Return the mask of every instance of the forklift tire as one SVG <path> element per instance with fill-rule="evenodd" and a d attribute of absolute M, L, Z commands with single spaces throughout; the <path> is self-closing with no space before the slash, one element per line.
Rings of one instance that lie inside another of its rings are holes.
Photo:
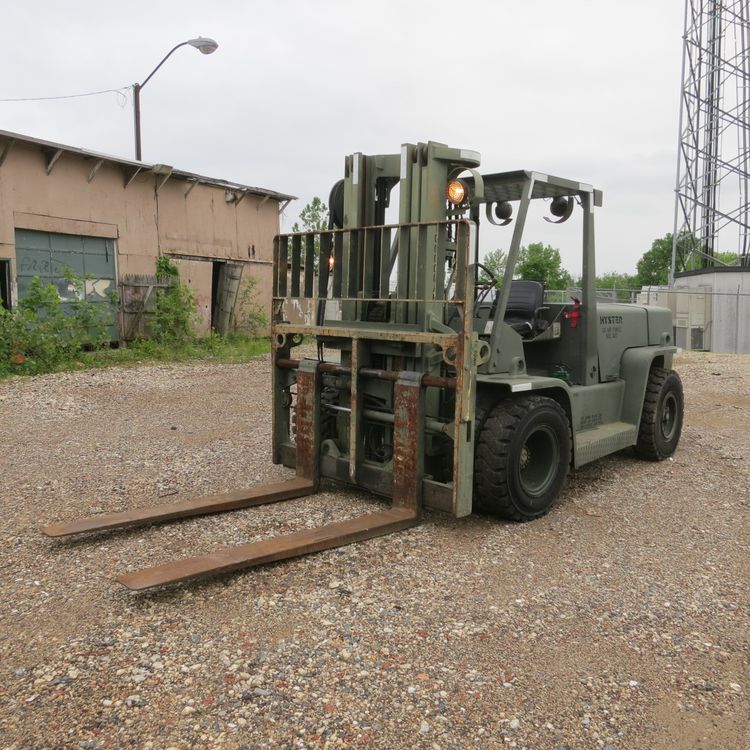
<path fill-rule="evenodd" d="M 515 521 L 529 521 L 544 515 L 556 500 L 567 478 L 571 455 L 570 427 L 566 413 L 554 399 L 534 395 L 501 400 L 490 412 L 478 437 L 475 458 L 475 504 L 478 509 Z"/>
<path fill-rule="evenodd" d="M 674 453 L 679 442 L 683 422 L 684 406 L 683 388 L 680 377 L 675 371 L 652 366 L 648 379 L 637 441 L 635 451 L 638 456 L 647 460 L 658 461 L 664 460 Z"/>

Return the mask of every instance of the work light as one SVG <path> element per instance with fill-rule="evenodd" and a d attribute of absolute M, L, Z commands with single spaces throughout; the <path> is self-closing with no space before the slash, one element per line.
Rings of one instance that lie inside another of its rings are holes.
<path fill-rule="evenodd" d="M 455 205 L 460 205 L 465 202 L 468 194 L 468 190 L 466 184 L 460 180 L 456 179 L 451 179 L 446 186 L 446 196 L 449 201 Z"/>

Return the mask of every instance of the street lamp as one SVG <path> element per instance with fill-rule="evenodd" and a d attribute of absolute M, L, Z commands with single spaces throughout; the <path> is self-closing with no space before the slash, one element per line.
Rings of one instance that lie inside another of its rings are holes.
<path fill-rule="evenodd" d="M 140 104 L 140 91 L 148 82 L 169 57 L 179 48 L 186 45 L 192 46 L 197 49 L 203 54 L 207 55 L 213 53 L 218 47 L 218 43 L 214 40 L 209 38 L 199 37 L 193 39 L 187 40 L 176 45 L 169 51 L 145 79 L 142 83 L 137 83 L 133 84 L 134 102 L 135 157 L 137 161 L 141 160 Z"/>

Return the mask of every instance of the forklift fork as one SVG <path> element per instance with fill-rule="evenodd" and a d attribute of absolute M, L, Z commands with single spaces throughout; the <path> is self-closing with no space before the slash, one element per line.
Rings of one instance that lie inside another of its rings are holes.
<path fill-rule="evenodd" d="M 306 479 L 297 478 L 289 480 L 213 495 L 200 496 L 173 503 L 168 503 L 116 513 L 95 515 L 70 522 L 51 525 L 41 528 L 43 533 L 51 537 L 62 537 L 87 532 L 93 532 L 133 527 L 191 517 L 268 504 L 311 494 L 315 491 L 313 482 Z"/>
<path fill-rule="evenodd" d="M 206 555 L 189 558 L 121 575 L 115 580 L 133 590 L 140 590 L 208 575 L 238 570 L 341 546 L 408 528 L 420 523 L 423 461 L 420 436 L 423 427 L 421 374 L 401 372 L 394 386 L 394 447 L 392 508 L 385 510 L 266 540 L 231 547 Z M 297 372 L 296 439 L 296 479 L 215 495 L 206 496 L 119 513 L 105 514 L 41 528 L 42 533 L 54 537 L 96 531 L 124 528 L 277 502 L 316 493 L 319 485 L 320 412 L 319 361 L 303 360 Z"/>

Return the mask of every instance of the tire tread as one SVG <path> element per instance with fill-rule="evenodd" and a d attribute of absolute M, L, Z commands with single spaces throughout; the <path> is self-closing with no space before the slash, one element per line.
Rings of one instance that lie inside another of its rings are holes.
<path fill-rule="evenodd" d="M 676 371 L 660 367 L 651 367 L 645 393 L 641 419 L 635 451 L 639 457 L 653 461 L 661 461 L 673 454 L 680 437 L 683 415 L 683 390 L 681 381 Z M 657 429 L 659 425 L 658 414 L 660 399 L 665 387 L 669 381 L 673 381 L 674 388 L 679 397 L 680 411 L 678 416 L 677 439 L 673 448 L 666 451 L 659 445 Z"/>
<path fill-rule="evenodd" d="M 506 398 L 499 401 L 488 415 L 481 430 L 478 435 L 475 453 L 475 481 L 474 504 L 477 509 L 495 514 L 511 520 L 522 522 L 544 515 L 549 508 L 538 514 L 531 516 L 520 511 L 514 503 L 510 495 L 508 477 L 509 468 L 508 461 L 512 439 L 525 418 L 538 408 L 545 406 L 558 412 L 568 425 L 568 418 L 562 407 L 552 398 L 532 395 L 518 398 Z M 564 479 L 567 475 L 568 466 L 566 462 Z"/>

